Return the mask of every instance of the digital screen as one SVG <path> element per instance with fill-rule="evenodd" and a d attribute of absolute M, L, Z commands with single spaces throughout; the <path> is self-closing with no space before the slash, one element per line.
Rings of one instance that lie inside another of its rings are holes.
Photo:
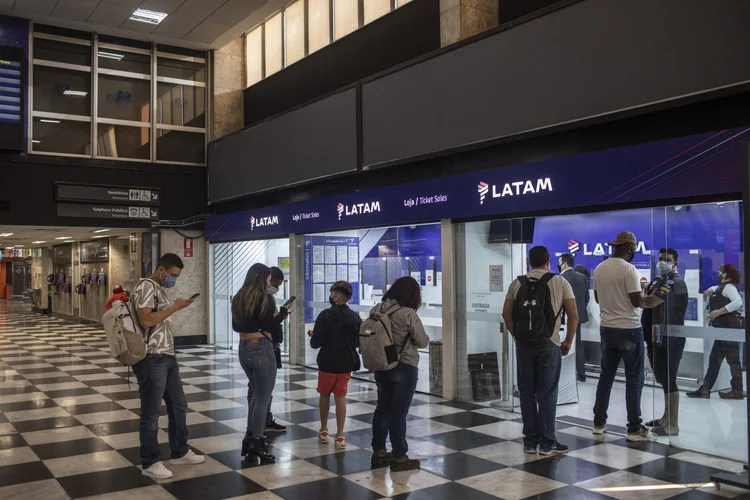
<path fill-rule="evenodd" d="M 16 125 L 22 125 L 22 64 L 19 62 L 0 58 L 0 123 Z"/>
<path fill-rule="evenodd" d="M 685 321 L 698 321 L 698 298 L 688 298 L 688 306 L 685 315 Z"/>

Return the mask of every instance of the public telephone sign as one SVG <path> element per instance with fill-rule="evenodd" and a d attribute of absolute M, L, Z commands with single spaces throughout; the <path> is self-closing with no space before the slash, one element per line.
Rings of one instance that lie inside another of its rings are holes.
<path fill-rule="evenodd" d="M 156 188 L 135 187 L 92 185 L 60 183 L 56 183 L 56 198 L 58 201 L 103 202 L 133 205 L 140 205 L 159 206 L 161 202 L 161 190 Z"/>

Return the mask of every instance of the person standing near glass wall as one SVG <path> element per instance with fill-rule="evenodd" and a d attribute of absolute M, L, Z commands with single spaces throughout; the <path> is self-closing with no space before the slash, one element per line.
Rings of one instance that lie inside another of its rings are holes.
<path fill-rule="evenodd" d="M 663 387 L 665 406 L 665 411 L 661 418 L 647 422 L 645 426 L 653 429 L 656 434 L 662 436 L 679 436 L 678 416 L 679 412 L 679 391 L 677 387 L 677 376 L 687 339 L 663 334 L 658 342 L 653 338 L 653 325 L 684 325 L 685 317 L 688 305 L 688 287 L 677 271 L 678 252 L 671 248 L 660 249 L 657 265 L 658 276 L 645 289 L 644 306 L 641 320 L 647 347 L 647 353 L 656 381 Z"/>
<path fill-rule="evenodd" d="M 581 325 L 589 321 L 588 310 L 588 306 L 590 299 L 588 276 L 580 273 L 574 269 L 574 256 L 568 253 L 560 256 L 558 262 L 558 269 L 561 274 L 570 284 L 574 292 L 576 305 L 578 313 L 578 325 L 575 338 L 576 344 L 576 368 L 577 380 L 580 382 L 586 382 L 585 361 L 585 354 L 581 332 Z"/>
<path fill-rule="evenodd" d="M 741 274 L 733 264 L 725 264 L 719 268 L 720 285 L 712 287 L 704 292 L 709 295 L 710 325 L 716 328 L 724 328 L 739 329 L 743 327 L 743 320 L 740 312 L 743 306 L 742 299 L 737 288 L 741 281 Z M 715 340 L 709 358 L 709 365 L 702 386 L 697 390 L 687 394 L 688 397 L 708 399 L 718 376 L 723 361 L 725 358 L 730 368 L 731 380 L 731 390 L 718 393 L 722 399 L 744 399 L 742 372 L 740 357 L 741 343 L 732 341 Z"/>
<path fill-rule="evenodd" d="M 406 418 L 417 386 L 419 359 L 418 348 L 428 347 L 429 339 L 417 312 L 422 303 L 420 284 L 412 277 L 406 276 L 396 280 L 388 291 L 384 294 L 382 303 L 374 307 L 370 314 L 389 314 L 393 341 L 401 353 L 397 367 L 387 371 L 375 371 L 375 378 L 378 394 L 377 408 L 374 413 L 372 446 L 374 452 L 371 459 L 372 466 L 383 466 L 389 464 L 392 471 L 414 470 L 420 468 L 420 461 L 407 457 L 408 445 L 406 439 Z M 386 441 L 389 436 L 393 447 L 392 454 L 386 451 Z"/>
<path fill-rule="evenodd" d="M 264 434 L 268 406 L 275 383 L 277 368 L 271 333 L 281 324 L 288 314 L 288 309 L 282 306 L 277 314 L 268 291 L 272 271 L 266 266 L 257 262 L 248 271 L 244 284 L 232 301 L 232 317 L 233 329 L 240 334 L 239 357 L 240 363 L 248 378 L 248 420 L 245 438 L 243 439 L 241 453 L 243 457 L 252 454 L 258 457 L 261 463 L 274 463 L 276 458 L 267 451 Z"/>
<path fill-rule="evenodd" d="M 277 267 L 270 267 L 271 277 L 268 289 L 274 312 L 278 312 L 278 310 L 275 298 L 284 282 L 285 278 L 283 271 Z M 283 327 L 279 323 L 272 332 L 273 345 L 277 368 L 282 369 L 281 358 L 281 350 L 280 345 L 283 341 Z M 271 407 L 273 400 L 272 394 L 269 400 L 265 426 L 265 431 L 273 433 L 276 432 L 285 432 L 287 428 L 275 421 L 272 414 Z"/>

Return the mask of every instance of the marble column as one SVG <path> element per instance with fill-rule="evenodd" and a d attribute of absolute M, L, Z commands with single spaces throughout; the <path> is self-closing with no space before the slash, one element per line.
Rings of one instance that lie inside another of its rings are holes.
<path fill-rule="evenodd" d="M 243 92 L 246 80 L 245 73 L 246 67 L 245 39 L 243 35 L 235 39 L 220 50 L 214 51 L 213 60 L 213 80 L 214 84 L 213 101 L 213 132 L 211 140 L 215 140 L 242 128 L 244 124 Z"/>
<path fill-rule="evenodd" d="M 499 20 L 499 0 L 440 0 L 441 47 L 447 46 L 498 26 Z"/>

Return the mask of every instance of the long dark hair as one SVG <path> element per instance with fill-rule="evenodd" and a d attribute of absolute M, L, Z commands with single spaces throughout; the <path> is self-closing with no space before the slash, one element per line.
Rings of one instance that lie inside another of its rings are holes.
<path fill-rule="evenodd" d="M 394 300 L 402 306 L 418 310 L 422 303 L 421 292 L 421 288 L 418 282 L 413 278 L 409 276 L 405 276 L 397 279 L 383 296 L 383 301 L 390 300 Z"/>
<path fill-rule="evenodd" d="M 269 304 L 268 300 L 267 281 L 271 273 L 270 268 L 265 265 L 260 263 L 255 263 L 248 271 L 243 285 L 234 297 L 232 303 L 232 312 L 233 318 L 245 318 L 257 311 L 261 314 L 265 314 L 268 309 Z"/>
<path fill-rule="evenodd" d="M 587 268 L 580 264 L 575 266 L 574 270 L 579 273 L 583 274 L 588 279 L 590 279 L 590 274 Z"/>
<path fill-rule="evenodd" d="M 738 285 L 741 283 L 741 273 L 733 264 L 727 263 L 720 267 L 719 272 L 724 273 L 728 276 L 727 277 L 733 284 Z"/>

